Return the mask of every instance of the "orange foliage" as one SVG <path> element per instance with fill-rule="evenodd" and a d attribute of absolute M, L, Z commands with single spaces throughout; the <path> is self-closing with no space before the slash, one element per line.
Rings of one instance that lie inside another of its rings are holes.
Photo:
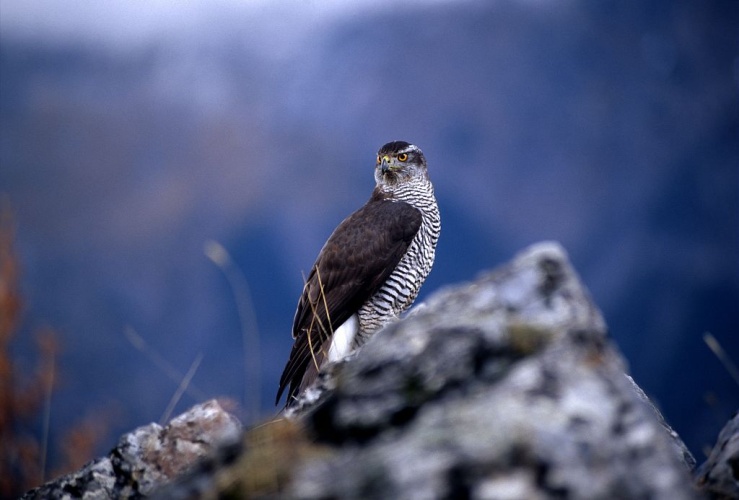
<path fill-rule="evenodd" d="M 60 347 L 57 333 L 49 327 L 34 333 L 37 355 L 36 369 L 30 374 L 22 372 L 11 356 L 11 342 L 20 334 L 23 305 L 20 292 L 19 269 L 13 246 L 15 232 L 11 212 L 6 202 L 0 206 L 0 497 L 15 497 L 29 489 L 39 485 L 46 479 L 45 474 L 46 465 L 45 420 L 42 416 L 48 406 L 57 376 L 57 363 Z M 92 457 L 94 446 L 104 433 L 105 421 L 87 421 L 67 432 L 61 440 L 64 451 L 64 462 L 53 469 L 60 474 L 77 468 Z"/>

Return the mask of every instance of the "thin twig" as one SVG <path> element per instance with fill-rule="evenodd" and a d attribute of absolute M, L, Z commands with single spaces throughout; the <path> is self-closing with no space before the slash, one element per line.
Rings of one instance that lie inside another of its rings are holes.
<path fill-rule="evenodd" d="M 252 297 L 248 283 L 243 273 L 235 264 L 225 247 L 215 240 L 210 240 L 205 243 L 204 252 L 209 259 L 220 268 L 227 280 L 234 296 L 241 327 L 245 382 L 243 398 L 243 403 L 249 410 L 250 423 L 258 421 L 261 405 L 261 349 L 259 332 Z"/>
<path fill-rule="evenodd" d="M 318 335 L 321 342 L 321 350 L 327 355 L 326 347 L 324 345 L 324 341 L 330 337 L 318 313 L 318 306 L 311 298 L 310 289 L 307 295 L 312 314 L 311 322 L 307 330 L 309 349 L 316 371 L 319 371 L 320 367 L 316 355 L 316 351 L 313 346 L 312 337 L 313 328 L 316 321 L 318 322 Z M 320 276 L 320 271 L 318 266 L 315 267 L 319 285 L 319 292 L 323 298 L 324 307 L 329 325 L 329 331 L 333 334 L 324 288 Z M 304 288 L 308 286 L 307 281 Z"/>
<path fill-rule="evenodd" d="M 46 478 L 46 469 L 50 428 L 51 406 L 51 402 L 53 393 L 55 362 L 55 354 L 52 352 L 50 359 L 50 368 L 48 371 L 48 376 L 44 406 L 42 447 L 40 459 L 40 470 L 42 482 L 45 482 Z"/>
<path fill-rule="evenodd" d="M 126 326 L 124 333 L 131 345 L 149 358 L 152 363 L 174 383 L 179 383 L 184 375 L 160 354 L 150 346 L 140 334 L 138 334 L 134 328 L 130 326 Z M 186 391 L 195 401 L 203 401 L 207 399 L 207 395 L 193 384 L 191 384 Z"/>
<path fill-rule="evenodd" d="M 188 371 L 185 375 L 170 401 L 165 411 L 160 419 L 160 425 L 164 425 L 169 419 L 176 405 L 185 391 L 201 362 L 203 357 L 203 353 L 199 353 L 191 365 Z"/>
<path fill-rule="evenodd" d="M 314 350 L 312 340 L 312 333 L 314 324 L 317 318 L 317 311 L 315 305 L 311 299 L 309 285 L 305 277 L 304 273 L 301 273 L 304 282 L 303 295 L 307 297 L 307 300 L 312 312 L 311 321 L 306 332 L 309 349 L 310 354 L 314 365 L 317 371 L 320 368 Z"/>
<path fill-rule="evenodd" d="M 334 332 L 326 297 L 325 290 L 321 280 L 320 271 L 318 267 L 316 267 L 317 275 L 319 283 L 320 293 L 323 299 L 324 306 L 326 313 L 328 323 L 329 331 L 329 336 L 333 336 Z"/>
<path fill-rule="evenodd" d="M 306 333 L 309 347 L 309 351 L 311 355 L 314 365 L 317 371 L 319 368 L 319 364 L 315 354 L 315 352 L 312 341 L 312 334 L 314 322 L 316 321 L 316 315 L 314 311 L 309 327 Z"/>
<path fill-rule="evenodd" d="M 704 332 L 703 339 L 710 349 L 724 366 L 736 383 L 739 385 L 739 370 L 723 349 L 716 338 L 709 332 Z"/>

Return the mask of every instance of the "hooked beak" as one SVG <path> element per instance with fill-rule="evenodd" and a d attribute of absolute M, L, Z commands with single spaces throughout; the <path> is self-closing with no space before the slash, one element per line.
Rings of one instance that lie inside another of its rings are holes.
<path fill-rule="evenodd" d="M 390 163 L 390 157 L 386 155 L 381 160 L 381 171 L 384 175 L 390 171 L 394 170 L 394 168 Z"/>

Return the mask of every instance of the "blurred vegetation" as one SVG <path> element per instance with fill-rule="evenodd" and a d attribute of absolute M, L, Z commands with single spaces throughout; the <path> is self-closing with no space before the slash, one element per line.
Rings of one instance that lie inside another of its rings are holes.
<path fill-rule="evenodd" d="M 15 229 L 11 207 L 4 201 L 0 207 L 0 498 L 15 497 L 54 476 L 75 470 L 93 457 L 93 450 L 107 429 L 106 418 L 87 417 L 63 433 L 56 447 L 59 451 L 53 463 L 47 461 L 49 455 L 48 434 L 52 394 L 59 378 L 58 362 L 61 347 L 58 333 L 48 326 L 31 331 L 24 327 L 24 305 L 20 287 L 20 267 L 14 248 Z M 14 360 L 13 343 L 25 335 L 32 335 L 35 348 L 35 364 Z"/>

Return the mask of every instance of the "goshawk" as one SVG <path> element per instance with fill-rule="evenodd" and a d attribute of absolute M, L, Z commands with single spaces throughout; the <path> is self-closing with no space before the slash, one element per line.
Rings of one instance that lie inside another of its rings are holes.
<path fill-rule="evenodd" d="M 282 374 L 276 399 L 276 405 L 289 384 L 287 406 L 295 400 L 296 396 L 313 382 L 324 363 L 341 359 L 366 341 L 372 334 L 397 317 L 412 304 L 433 265 L 436 246 L 440 232 L 440 217 L 432 185 L 429 179 L 425 157 L 417 146 L 401 141 L 395 141 L 384 145 L 378 152 L 374 174 L 376 185 L 368 202 L 344 220 L 334 231 L 322 248 L 307 278 L 295 313 L 292 332 L 294 342 L 289 359 Z"/>

